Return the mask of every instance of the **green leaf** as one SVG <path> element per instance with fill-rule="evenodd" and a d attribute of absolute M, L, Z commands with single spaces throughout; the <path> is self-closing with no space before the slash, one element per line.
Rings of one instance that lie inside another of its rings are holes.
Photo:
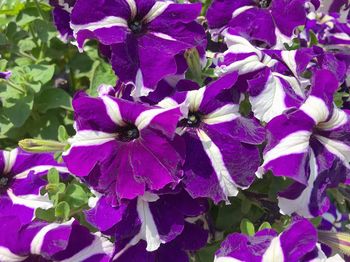
<path fill-rule="evenodd" d="M 60 125 L 58 129 L 58 140 L 61 142 L 66 142 L 68 140 L 69 136 L 67 132 L 65 127 L 62 125 Z"/>
<path fill-rule="evenodd" d="M 272 228 L 269 222 L 263 222 L 260 226 L 258 230 L 259 231 L 265 229 L 271 229 Z"/>
<path fill-rule="evenodd" d="M 21 40 L 20 40 L 18 44 L 19 50 L 23 52 L 31 51 L 32 49 L 36 47 L 35 43 L 30 39 L 26 38 Z"/>
<path fill-rule="evenodd" d="M 28 118 L 30 116 L 33 105 L 33 95 L 28 94 L 27 96 L 19 98 L 20 99 L 14 99 L 4 105 L 5 107 L 3 110 L 3 114 L 12 122 L 15 127 L 19 127 L 23 125 Z"/>
<path fill-rule="evenodd" d="M 242 220 L 240 226 L 241 233 L 251 236 L 253 236 L 255 233 L 255 229 L 253 223 L 249 220 L 245 218 L 245 219 Z"/>
<path fill-rule="evenodd" d="M 37 19 L 32 22 L 32 23 L 34 31 L 35 31 L 39 38 L 43 43 L 47 43 L 53 36 L 53 34 L 49 34 L 49 32 L 51 32 L 55 31 L 55 30 L 51 23 L 49 23 L 46 21 L 39 19 Z"/>
<path fill-rule="evenodd" d="M 59 177 L 59 173 L 56 168 L 51 168 L 48 173 L 47 178 L 48 176 L 48 182 L 51 184 L 58 184 L 60 180 Z"/>
<path fill-rule="evenodd" d="M 85 191 L 81 185 L 74 183 L 72 183 L 67 186 L 65 194 L 64 199 L 70 205 L 72 209 L 77 209 L 83 206 L 88 203 L 89 196 Z"/>
<path fill-rule="evenodd" d="M 310 29 L 309 34 L 310 38 L 309 47 L 311 47 L 318 44 L 318 39 L 315 33 L 311 30 Z"/>
<path fill-rule="evenodd" d="M 310 219 L 310 221 L 314 226 L 316 228 L 319 226 L 322 220 L 322 217 L 320 216 L 318 217 L 317 217 Z"/>
<path fill-rule="evenodd" d="M 209 244 L 203 248 L 196 252 L 196 257 L 195 261 L 202 262 L 210 262 L 214 261 L 215 252 L 219 249 L 220 245 L 220 242 L 214 242 L 216 243 Z"/>
<path fill-rule="evenodd" d="M 29 72 L 32 77 L 34 81 L 37 81 L 43 84 L 45 84 L 51 80 L 54 74 L 55 69 L 55 65 L 46 65 L 38 64 L 36 65 L 30 65 L 29 68 L 30 72 Z"/>
<path fill-rule="evenodd" d="M 64 218 L 62 219 L 67 220 L 69 218 L 70 212 L 70 207 L 68 203 L 64 201 L 61 201 L 55 208 L 55 216 L 57 217 Z"/>
<path fill-rule="evenodd" d="M 35 210 L 35 217 L 38 219 L 50 222 L 52 222 L 56 221 L 55 210 L 54 208 L 49 208 L 51 209 L 46 210 L 39 208 Z"/>
<path fill-rule="evenodd" d="M 69 110 L 71 110 L 71 107 L 72 99 L 69 94 L 64 91 L 63 89 L 55 88 L 48 88 L 41 92 L 38 98 L 35 100 L 36 104 L 38 110 L 44 113 L 48 110 L 50 109 L 57 108 L 61 108 Z"/>
<path fill-rule="evenodd" d="M 112 69 L 111 65 L 108 64 L 102 61 L 96 61 L 93 65 L 93 67 L 90 73 L 90 86 L 88 92 L 90 95 L 95 96 L 97 95 L 97 91 L 98 87 L 102 84 L 110 85 L 114 86 L 116 83 L 117 79 Z"/>

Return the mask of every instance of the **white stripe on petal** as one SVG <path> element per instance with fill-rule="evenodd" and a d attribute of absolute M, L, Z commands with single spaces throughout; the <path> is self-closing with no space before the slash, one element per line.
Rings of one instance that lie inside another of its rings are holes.
<path fill-rule="evenodd" d="M 290 51 L 282 51 L 281 53 L 282 59 L 286 64 L 292 72 L 295 77 L 299 76 L 297 74 L 296 67 L 297 69 L 297 67 L 295 59 L 296 54 L 296 50 L 292 50 Z"/>
<path fill-rule="evenodd" d="M 223 65 L 215 69 L 216 74 L 220 75 L 225 74 L 232 72 L 237 71 L 240 75 L 256 71 L 265 67 L 266 67 L 266 65 L 260 62 L 257 56 L 256 55 L 252 55 L 242 60 L 237 60 L 239 61 L 234 62 L 227 66 Z"/>
<path fill-rule="evenodd" d="M 307 183 L 307 186 L 302 192 L 296 199 L 289 199 L 281 197 L 278 197 L 278 205 L 280 209 L 280 213 L 286 215 L 290 215 L 296 213 L 301 216 L 308 218 L 313 218 L 309 210 L 310 199 L 313 187 L 314 182 L 318 175 L 318 168 L 314 152 L 311 149 L 310 154 L 309 164 L 310 170 L 310 176 Z"/>
<path fill-rule="evenodd" d="M 63 262 L 69 262 L 84 261 L 93 256 L 97 254 L 104 254 L 108 256 L 112 255 L 114 251 L 114 246 L 112 242 L 111 242 L 106 238 L 97 233 L 96 232 L 96 236 L 93 242 L 88 246 L 78 252 L 71 257 L 60 261 Z"/>
<path fill-rule="evenodd" d="M 63 155 L 68 155 L 73 147 L 82 146 L 91 146 L 100 145 L 108 142 L 114 140 L 117 136 L 117 134 L 113 133 L 107 133 L 98 131 L 90 130 L 81 130 L 83 131 L 78 131 L 72 138 L 68 139 L 68 143 L 72 146 L 67 151 L 63 152 Z"/>
<path fill-rule="evenodd" d="M 288 82 L 290 86 L 291 86 L 294 92 L 299 96 L 304 98 L 305 96 L 304 90 L 302 88 L 300 84 L 296 78 L 295 77 L 283 75 L 279 73 L 275 72 L 273 72 L 273 76 L 274 75 L 283 79 Z M 275 59 L 274 61 L 276 61 Z"/>
<path fill-rule="evenodd" d="M 42 195 L 29 194 L 25 195 L 21 195 L 17 196 L 13 193 L 12 189 L 7 189 L 7 193 L 13 204 L 16 204 L 28 207 L 29 208 L 34 209 L 41 208 L 46 210 L 52 207 L 53 207 L 53 203 L 51 201 L 48 196 L 48 194 Z"/>
<path fill-rule="evenodd" d="M 270 162 L 271 161 L 276 159 L 280 157 L 287 156 L 293 154 L 298 154 L 307 152 L 307 151 L 309 147 L 309 140 L 311 133 L 312 132 L 304 131 L 298 131 L 293 133 L 292 133 L 284 138 L 273 148 L 264 154 L 263 159 L 264 157 L 264 162 L 263 166 Z"/>
<path fill-rule="evenodd" d="M 208 114 L 203 118 L 203 122 L 210 125 L 218 124 L 231 121 L 239 117 L 240 117 L 239 110 L 239 105 L 235 104 L 229 104 L 217 109 L 209 114 Z"/>
<path fill-rule="evenodd" d="M 281 81 L 276 77 L 271 73 L 261 93 L 257 96 L 251 96 L 249 97 L 255 117 L 264 122 L 268 122 L 276 116 L 281 114 L 287 107 L 285 104 L 285 93 Z"/>
<path fill-rule="evenodd" d="M 125 124 L 125 122 L 123 120 L 120 112 L 118 103 L 111 99 L 110 97 L 106 96 L 102 96 L 101 98 L 103 101 L 104 102 L 107 113 L 111 120 L 116 124 L 120 126 L 124 126 Z"/>
<path fill-rule="evenodd" d="M 16 262 L 25 260 L 28 257 L 26 256 L 20 256 L 13 253 L 7 248 L 0 246 L 0 261 L 5 262 Z"/>
<path fill-rule="evenodd" d="M 186 103 L 188 103 L 189 107 L 189 111 L 194 112 L 198 111 L 203 99 L 204 95 L 204 93 L 207 87 L 202 87 L 201 89 L 189 91 L 186 96 Z"/>
<path fill-rule="evenodd" d="M 349 165 L 350 159 L 350 147 L 344 143 L 340 141 L 330 139 L 323 136 L 317 135 L 314 136 L 325 146 L 325 147 L 328 151 L 335 155 L 341 160 L 342 160 L 344 165 L 348 168 L 350 168 L 350 163 Z"/>
<path fill-rule="evenodd" d="M 142 22 L 150 23 L 148 22 L 150 22 L 162 14 L 170 4 L 174 3 L 170 1 L 167 1 L 163 2 L 157 1 L 152 7 L 150 11 L 143 17 Z"/>
<path fill-rule="evenodd" d="M 73 8 L 73 5 L 71 8 L 69 4 L 64 1 L 66 0 L 59 0 L 58 3 L 58 5 L 62 7 L 63 10 L 69 13 L 71 13 Z"/>
<path fill-rule="evenodd" d="M 139 130 L 141 130 L 148 126 L 150 123 L 156 116 L 169 110 L 170 109 L 159 108 L 155 108 L 157 109 L 152 109 L 144 111 L 138 116 L 135 122 L 135 124 Z"/>
<path fill-rule="evenodd" d="M 41 249 L 44 242 L 44 239 L 47 233 L 52 230 L 66 225 L 70 226 L 74 221 L 74 219 L 71 219 L 70 221 L 60 224 L 56 223 L 52 223 L 45 226 L 37 233 L 31 242 L 30 246 L 31 254 L 35 254 L 40 255 L 41 253 Z"/>
<path fill-rule="evenodd" d="M 273 238 L 269 246 L 265 252 L 262 258 L 262 262 L 284 262 L 284 256 L 279 237 L 274 237 L 276 238 Z"/>
<path fill-rule="evenodd" d="M 46 165 L 41 165 L 39 166 L 35 166 L 22 172 L 17 174 L 13 177 L 16 179 L 23 179 L 27 178 L 28 174 L 32 171 L 35 173 L 39 173 L 47 171 L 51 169 L 51 168 L 55 168 L 58 171 L 63 173 L 67 173 L 69 172 L 67 168 L 62 166 Z"/>
<path fill-rule="evenodd" d="M 300 108 L 302 111 L 314 120 L 316 124 L 323 122 L 327 119 L 329 115 L 329 111 L 327 106 L 323 100 L 322 99 L 315 96 L 310 95 L 306 100 L 302 106 Z"/>
<path fill-rule="evenodd" d="M 14 149 L 10 151 L 3 151 L 4 163 L 4 168 L 3 172 L 4 174 L 8 174 L 10 172 L 14 165 L 18 154 L 18 149 Z"/>
<path fill-rule="evenodd" d="M 130 7 L 131 15 L 131 19 L 134 19 L 137 13 L 137 6 L 135 0 L 125 0 L 129 6 Z"/>
<path fill-rule="evenodd" d="M 169 35 L 163 33 L 157 32 L 150 32 L 150 34 L 151 34 L 159 38 L 160 38 L 171 41 L 178 41 Z"/>
<path fill-rule="evenodd" d="M 202 144 L 204 149 L 210 160 L 214 170 L 216 174 L 221 188 L 226 197 L 232 196 L 236 196 L 238 193 L 237 185 L 235 183 L 232 179 L 229 172 L 226 167 L 224 162 L 219 148 L 213 142 L 207 134 L 202 130 L 198 129 L 197 134 Z"/>
<path fill-rule="evenodd" d="M 137 202 L 137 212 L 142 224 L 141 227 L 140 231 L 132 240 L 130 244 L 132 245 L 136 245 L 140 239 L 146 240 L 147 244 L 146 250 L 150 252 L 154 251 L 158 249 L 161 243 L 164 243 L 164 241 L 160 239 L 160 237 L 152 214 L 147 201 L 143 200 L 142 197 L 138 197 Z"/>
<path fill-rule="evenodd" d="M 74 33 L 74 37 L 76 38 L 78 32 L 82 30 L 86 30 L 93 31 L 99 29 L 106 28 L 110 28 L 115 26 L 124 27 L 128 27 L 128 23 L 124 18 L 113 16 L 108 16 L 99 21 L 85 24 L 75 24 L 71 23 L 71 29 L 72 29 Z"/>
<path fill-rule="evenodd" d="M 334 106 L 331 118 L 326 122 L 322 122 L 317 125 L 317 127 L 321 129 L 326 131 L 330 130 L 335 129 L 347 123 L 348 119 L 348 117 L 346 113 L 342 110 Z"/>
<path fill-rule="evenodd" d="M 135 80 L 135 83 L 131 82 L 125 83 L 128 84 L 132 84 L 134 87 L 132 91 L 131 92 L 131 96 L 135 97 L 139 97 L 146 96 L 152 91 L 153 91 L 152 89 L 148 88 L 144 85 L 142 72 L 141 69 L 138 69 Z"/>
<path fill-rule="evenodd" d="M 232 18 L 234 18 L 241 14 L 242 13 L 254 7 L 255 6 L 243 6 L 235 10 L 232 14 Z"/>
<path fill-rule="evenodd" d="M 214 262 L 241 262 L 243 261 L 232 257 L 216 257 L 215 255 Z"/>

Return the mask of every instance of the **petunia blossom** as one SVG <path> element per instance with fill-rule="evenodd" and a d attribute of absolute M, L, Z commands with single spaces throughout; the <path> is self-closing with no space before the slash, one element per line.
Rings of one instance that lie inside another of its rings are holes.
<path fill-rule="evenodd" d="M 175 136 L 176 125 L 182 113 L 180 107 L 165 109 L 132 102 L 108 96 L 96 98 L 89 97 L 83 94 L 78 94 L 73 101 L 73 105 L 75 112 L 75 120 L 76 134 L 68 141 L 71 148 L 62 155 L 69 170 L 74 174 L 85 179 L 95 190 L 108 195 L 114 204 L 122 198 L 131 199 L 144 194 L 145 190 L 158 190 L 169 184 L 175 186 L 182 175 L 181 167 L 184 161 L 184 148 L 183 141 Z"/>
<path fill-rule="evenodd" d="M 102 44 L 110 47 L 111 56 L 110 61 L 119 79 L 125 83 L 132 83 L 134 87 L 132 95 L 136 97 L 147 96 L 149 92 L 153 91 L 160 80 L 167 76 L 176 74 L 177 69 L 175 56 L 185 50 L 199 46 L 205 47 L 206 41 L 203 27 L 195 21 L 201 10 L 201 4 L 177 4 L 171 1 L 161 1 L 151 0 L 147 1 L 137 0 L 118 0 L 114 1 L 78 0 L 73 9 L 71 17 L 71 27 L 80 48 L 82 48 L 86 39 L 96 39 Z"/>
<path fill-rule="evenodd" d="M 186 190 L 194 197 L 209 197 L 216 203 L 222 200 L 228 201 L 228 196 L 237 196 L 239 188 L 245 189 L 254 181 L 254 174 L 260 162 L 257 145 L 261 144 L 265 138 L 265 130 L 255 119 L 243 117 L 239 112 L 239 96 L 235 97 L 234 92 L 231 88 L 235 82 L 238 74 L 234 73 L 223 77 L 205 87 L 185 92 L 179 92 L 170 98 L 163 99 L 159 104 L 164 107 L 173 107 L 178 104 L 187 107 L 178 126 L 178 132 L 184 139 L 186 143 L 186 161 L 184 165 L 185 174 L 183 180 Z"/>
<path fill-rule="evenodd" d="M 46 175 L 49 169 L 54 168 L 62 172 L 67 172 L 67 169 L 63 165 L 56 162 L 51 154 L 37 154 L 27 153 L 18 148 L 10 151 L 0 151 L 0 216 L 5 215 L 15 215 L 20 214 L 21 221 L 25 223 L 34 219 L 34 213 L 37 208 L 48 209 L 54 205 L 49 199 L 47 194 L 41 196 L 40 191 L 48 182 L 42 177 Z"/>

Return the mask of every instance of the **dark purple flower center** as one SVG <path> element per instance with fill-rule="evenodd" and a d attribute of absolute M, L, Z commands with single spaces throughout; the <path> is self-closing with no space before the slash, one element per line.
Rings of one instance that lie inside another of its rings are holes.
<path fill-rule="evenodd" d="M 130 21 L 128 24 L 128 26 L 133 33 L 136 34 L 140 34 L 144 31 L 144 27 L 142 23 L 142 22 L 135 20 L 137 21 Z"/>
<path fill-rule="evenodd" d="M 2 193 L 6 191 L 10 186 L 12 176 L 10 175 L 12 174 L 5 174 L 7 175 L 1 174 L 0 175 L 0 193 Z"/>
<path fill-rule="evenodd" d="M 118 130 L 118 135 L 117 140 L 121 141 L 122 142 L 129 142 L 138 138 L 140 135 L 138 128 L 133 124 L 128 124 L 128 125 L 123 127 Z"/>
<path fill-rule="evenodd" d="M 186 125 L 184 126 L 193 127 L 199 127 L 200 124 L 202 119 L 202 114 L 201 114 L 198 112 L 189 112 L 188 117 L 188 118 L 184 120 L 187 122 L 183 123 Z"/>
<path fill-rule="evenodd" d="M 257 3 L 260 8 L 268 8 L 270 5 L 272 1 L 273 0 L 258 0 L 258 3 Z"/>

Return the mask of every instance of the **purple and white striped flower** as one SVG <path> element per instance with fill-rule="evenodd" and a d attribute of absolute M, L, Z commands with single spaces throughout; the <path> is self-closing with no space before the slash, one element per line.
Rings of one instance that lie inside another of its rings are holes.
<path fill-rule="evenodd" d="M 48 170 L 54 167 L 61 172 L 67 172 L 66 168 L 56 162 L 51 154 L 35 154 L 27 153 L 18 148 L 11 151 L 0 151 L 0 216 L 7 215 L 20 215 L 20 218 L 23 223 L 31 221 L 34 217 L 35 211 L 37 208 L 48 209 L 52 207 L 53 205 L 49 199 L 47 194 L 43 195 L 40 194 L 40 191 L 48 182 L 42 178 Z"/>
<path fill-rule="evenodd" d="M 52 13 L 55 25 L 59 33 L 59 37 L 63 42 L 67 42 L 70 38 L 73 38 L 73 32 L 70 26 L 71 14 L 73 8 L 75 4 L 76 0 L 51 0 L 49 1 L 50 5 L 54 7 Z"/>
<path fill-rule="evenodd" d="M 207 11 L 207 16 L 209 27 L 215 36 L 224 33 L 229 28 L 235 29 L 239 34 L 243 36 L 251 42 L 255 42 L 256 44 L 270 47 L 276 49 L 283 49 L 285 42 L 289 43 L 293 37 L 295 28 L 300 25 L 304 25 L 306 21 L 306 12 L 304 6 L 305 0 L 261 0 L 257 1 L 251 0 L 240 0 L 236 1 L 226 0 L 225 1 L 215 0 Z"/>
<path fill-rule="evenodd" d="M 350 128 L 349 117 L 349 112 L 336 108 L 333 102 L 333 95 L 338 87 L 337 79 L 330 71 L 322 70 L 315 72 L 310 94 L 303 104 L 297 109 L 291 110 L 271 120 L 267 125 L 268 137 L 268 143 L 263 154 L 264 161 L 256 174 L 261 177 L 265 172 L 270 171 L 276 176 L 286 176 L 297 182 L 279 195 L 279 205 L 282 213 L 287 214 L 297 213 L 306 217 L 318 216 L 327 211 L 329 205 L 325 191 L 328 187 L 334 187 L 345 180 L 350 167 L 350 143 L 347 137 Z"/>
<path fill-rule="evenodd" d="M 156 251 L 150 252 L 147 251 L 146 248 L 147 243 L 142 240 L 136 245 L 131 247 L 118 257 L 115 261 L 120 262 L 139 261 L 137 262 L 162 261 L 185 262 L 190 261 L 189 255 L 189 251 L 196 251 L 205 246 L 207 242 L 208 236 L 208 232 L 198 225 L 193 223 L 185 222 L 184 230 L 172 241 L 162 245 Z"/>
<path fill-rule="evenodd" d="M 265 131 L 256 120 L 242 117 L 239 111 L 239 95 L 234 98 L 234 90 L 230 89 L 236 80 L 238 74 L 234 73 L 225 76 L 205 87 L 195 90 L 177 93 L 172 98 L 167 98 L 160 102 L 161 106 L 170 108 L 179 105 L 185 106 L 189 109 L 184 112 L 177 131 L 184 139 L 186 143 L 186 159 L 184 167 L 185 175 L 183 180 L 186 190 L 194 197 L 210 197 L 216 203 L 222 200 L 228 201 L 228 197 L 238 195 L 238 188 L 247 189 L 254 180 L 254 174 L 260 162 L 259 153 L 257 146 L 265 140 Z"/>
<path fill-rule="evenodd" d="M 39 221 L 35 221 L 25 225 L 21 224 L 17 217 L 13 216 L 2 216 L 0 219 L 0 228 L 2 233 L 0 237 L 0 261 L 47 261 L 96 261 L 105 262 L 110 261 L 114 251 L 114 245 L 106 238 L 98 233 L 93 234 L 86 228 L 73 219 L 63 223 L 50 223 Z"/>
<path fill-rule="evenodd" d="M 206 201 L 196 200 L 192 199 L 184 190 L 181 191 L 158 195 L 148 192 L 138 198 L 114 207 L 108 204 L 105 197 L 100 197 L 95 205 L 92 209 L 85 212 L 87 221 L 100 230 L 115 237 L 118 248 L 115 258 L 118 258 L 130 249 L 139 244 L 140 241 L 145 241 L 146 245 L 144 252 L 151 252 L 158 250 L 160 246 L 173 240 L 182 233 L 185 227 L 185 218 L 198 216 L 205 212 L 207 207 Z"/>
<path fill-rule="evenodd" d="M 272 229 L 265 229 L 258 232 L 253 236 L 249 236 L 237 233 L 230 234 L 221 245 L 221 248 L 216 253 L 214 262 L 220 262 L 257 261 L 268 262 L 272 261 L 291 262 L 303 261 L 302 258 L 316 247 L 317 239 L 317 234 L 316 230 L 308 220 L 304 219 L 300 219 L 292 222 L 292 224 L 284 231 L 279 235 Z"/>
<path fill-rule="evenodd" d="M 231 29 L 225 35 L 225 41 L 229 49 L 222 54 L 218 54 L 218 60 L 216 72 L 219 76 L 228 74 L 234 72 L 238 72 L 239 76 L 239 87 L 241 92 L 248 92 L 249 96 L 249 100 L 252 106 L 252 110 L 256 118 L 267 123 L 274 117 L 293 107 L 298 107 L 305 98 L 305 87 L 309 81 L 305 81 L 300 75 L 306 68 L 312 57 L 310 49 L 306 49 L 291 51 L 279 51 L 269 52 L 269 50 L 262 50 L 253 46 L 247 39 L 235 34 Z"/>
<path fill-rule="evenodd" d="M 89 97 L 83 94 L 78 94 L 73 101 L 73 105 L 75 112 L 75 120 L 76 134 L 69 141 L 71 148 L 62 155 L 70 172 L 85 179 L 95 190 L 109 195 L 113 203 L 123 198 L 131 199 L 144 194 L 145 190 L 158 190 L 169 184 L 176 185 L 182 175 L 181 167 L 184 161 L 184 147 L 183 142 L 179 137 L 175 137 L 175 128 L 182 113 L 179 107 L 168 109 L 153 107 L 108 96 L 96 98 Z"/>
<path fill-rule="evenodd" d="M 79 47 L 82 48 L 86 39 L 96 39 L 104 45 L 110 46 L 111 56 L 110 61 L 117 75 L 122 82 L 131 82 L 134 86 L 132 95 L 137 97 L 146 96 L 155 89 L 158 82 L 166 76 L 174 75 L 177 70 L 175 56 L 187 49 L 206 45 L 204 29 L 195 21 L 201 10 L 201 4 L 177 4 L 171 1 L 142 0 L 120 0 L 114 1 L 78 0 L 73 9 L 71 25 Z"/>

